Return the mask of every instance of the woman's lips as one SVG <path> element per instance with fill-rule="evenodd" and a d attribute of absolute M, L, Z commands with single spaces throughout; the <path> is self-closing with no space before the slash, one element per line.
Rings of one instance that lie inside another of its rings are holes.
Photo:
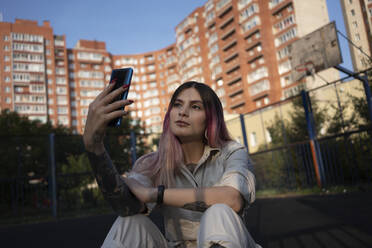
<path fill-rule="evenodd" d="M 186 122 L 182 121 L 176 121 L 176 123 L 177 125 L 183 127 L 191 125 L 190 124 Z"/>

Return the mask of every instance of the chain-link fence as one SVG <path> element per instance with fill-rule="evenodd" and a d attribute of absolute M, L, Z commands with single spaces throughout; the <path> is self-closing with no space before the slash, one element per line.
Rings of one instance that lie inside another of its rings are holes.
<path fill-rule="evenodd" d="M 100 192 L 90 168 L 89 161 L 85 153 L 81 135 L 56 135 L 51 134 L 36 136 L 20 136 L 16 137 L 4 136 L 0 137 L 0 162 L 1 166 L 0 187 L 0 223 L 6 223 L 23 222 L 31 219 L 66 216 L 79 214 L 83 215 L 89 212 L 106 212 L 111 210 Z M 144 138 L 139 135 L 134 135 L 129 133 L 118 136 L 106 136 L 105 145 L 109 150 L 113 161 L 120 172 L 129 170 L 136 158 L 138 150 L 143 150 L 129 144 L 139 144 L 130 138 L 137 140 Z"/>
<path fill-rule="evenodd" d="M 246 145 L 255 164 L 255 169 L 258 190 L 267 189 L 290 188 L 294 189 L 318 186 L 325 187 L 332 185 L 337 185 L 365 183 L 372 183 L 372 153 L 371 144 L 372 140 L 370 115 L 367 104 L 365 88 L 360 80 L 343 81 L 338 81 L 313 90 L 309 90 L 285 100 L 269 105 L 251 113 L 245 114 L 235 118 L 231 118 L 226 122 L 229 130 L 233 137 L 242 144 Z"/>

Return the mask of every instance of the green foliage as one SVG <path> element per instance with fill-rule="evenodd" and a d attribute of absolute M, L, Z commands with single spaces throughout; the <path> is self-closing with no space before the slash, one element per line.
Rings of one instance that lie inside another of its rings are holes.
<path fill-rule="evenodd" d="M 284 120 L 277 115 L 275 115 L 274 119 L 267 127 L 272 139 L 272 143 L 271 146 L 275 146 L 289 144 L 296 142 L 307 140 L 309 139 L 305 114 L 301 98 L 297 96 L 292 103 L 292 110 L 289 114 L 289 120 Z M 312 103 L 312 107 L 314 119 L 314 127 L 318 135 L 325 122 L 326 118 L 326 109 L 320 109 L 314 100 Z"/>
<path fill-rule="evenodd" d="M 45 135 L 50 133 L 61 134 L 72 134 L 72 129 L 70 129 L 61 125 L 57 126 L 58 127 L 53 127 L 50 122 L 44 123 L 38 120 L 31 121 L 27 117 L 19 115 L 17 112 L 13 112 L 7 109 L 1 111 L 0 118 L 0 136 L 9 135 L 15 136 L 28 135 Z"/>
<path fill-rule="evenodd" d="M 143 129 L 138 121 L 135 121 L 129 118 L 123 118 L 122 122 L 120 127 L 111 127 L 107 129 L 105 141 L 105 146 L 113 161 L 119 173 L 122 173 L 129 170 L 134 162 L 131 157 L 131 137 L 130 131 L 133 131 L 136 137 L 136 154 L 137 158 L 149 152 L 150 150 L 149 146 L 144 142 L 147 136 L 143 131 Z"/>
<path fill-rule="evenodd" d="M 85 162 L 75 159 L 85 159 L 79 156 L 85 152 L 81 135 L 74 135 L 72 130 L 63 126 L 54 127 L 49 123 L 42 123 L 39 121 L 32 121 L 25 117 L 19 115 L 18 113 L 7 110 L 3 110 L 0 115 L 0 134 L 1 138 L 0 147 L 0 173 L 9 177 L 20 176 L 25 176 L 32 172 L 33 174 L 47 176 L 50 154 L 50 146 L 49 133 L 55 133 L 54 144 L 56 167 L 57 175 L 68 173 L 77 173 L 80 169 L 84 168 L 84 171 L 91 171 Z M 136 134 L 136 148 L 137 158 L 149 151 L 149 147 L 145 144 L 143 130 L 139 123 L 128 118 L 123 118 L 122 125 L 117 128 L 108 128 L 105 143 L 107 149 L 119 171 L 122 172 L 131 168 L 130 131 L 133 130 Z M 82 168 L 71 166 L 85 164 Z"/>
<path fill-rule="evenodd" d="M 327 134 L 330 135 L 334 135 L 349 131 L 350 131 L 357 128 L 358 124 L 358 120 L 359 118 L 357 117 L 358 113 L 357 111 L 351 111 L 353 112 L 349 115 L 346 114 L 346 109 L 350 106 L 354 104 L 352 104 L 352 100 L 353 99 L 349 98 L 347 99 L 343 99 L 343 100 L 338 107 L 338 105 L 331 104 L 330 107 L 333 111 L 333 115 L 330 116 L 328 120 Z"/>

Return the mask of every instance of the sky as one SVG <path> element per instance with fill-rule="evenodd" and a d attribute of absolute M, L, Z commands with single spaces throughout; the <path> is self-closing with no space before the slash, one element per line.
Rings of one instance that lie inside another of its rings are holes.
<path fill-rule="evenodd" d="M 73 48 L 79 39 L 105 41 L 107 50 L 113 54 L 133 54 L 149 52 L 161 49 L 175 42 L 175 27 L 196 8 L 205 4 L 207 0 L 108 0 L 104 1 L 98 0 L 62 0 L 1 0 L 0 11 L 5 22 L 13 22 L 17 19 L 37 20 L 41 26 L 43 20 L 49 20 L 55 34 L 60 35 L 66 34 L 67 48 Z M 346 35 L 341 8 L 339 0 L 327 0 L 330 21 L 335 20 L 337 29 Z M 347 41 L 339 35 L 339 39 L 344 63 L 340 65 L 352 70 L 352 66 Z"/>

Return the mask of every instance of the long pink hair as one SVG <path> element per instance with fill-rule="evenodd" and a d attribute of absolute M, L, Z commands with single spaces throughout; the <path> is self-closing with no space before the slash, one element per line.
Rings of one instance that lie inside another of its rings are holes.
<path fill-rule="evenodd" d="M 153 153 L 148 154 L 142 157 L 137 161 L 133 171 L 143 174 L 151 178 L 155 185 L 165 185 L 166 187 L 170 187 L 174 185 L 174 179 L 179 167 L 183 160 L 183 154 L 180 142 L 176 136 L 170 131 L 170 112 L 172 109 L 175 101 L 180 93 L 184 90 L 192 87 L 196 89 L 200 95 L 202 99 L 206 115 L 206 137 L 203 141 L 211 147 L 221 148 L 226 142 L 232 140 L 229 134 L 224 121 L 223 110 L 222 104 L 214 91 L 208 86 L 206 84 L 190 81 L 183 84 L 177 88 L 172 97 L 163 123 L 163 132 L 160 138 L 159 143 L 158 151 Z"/>

